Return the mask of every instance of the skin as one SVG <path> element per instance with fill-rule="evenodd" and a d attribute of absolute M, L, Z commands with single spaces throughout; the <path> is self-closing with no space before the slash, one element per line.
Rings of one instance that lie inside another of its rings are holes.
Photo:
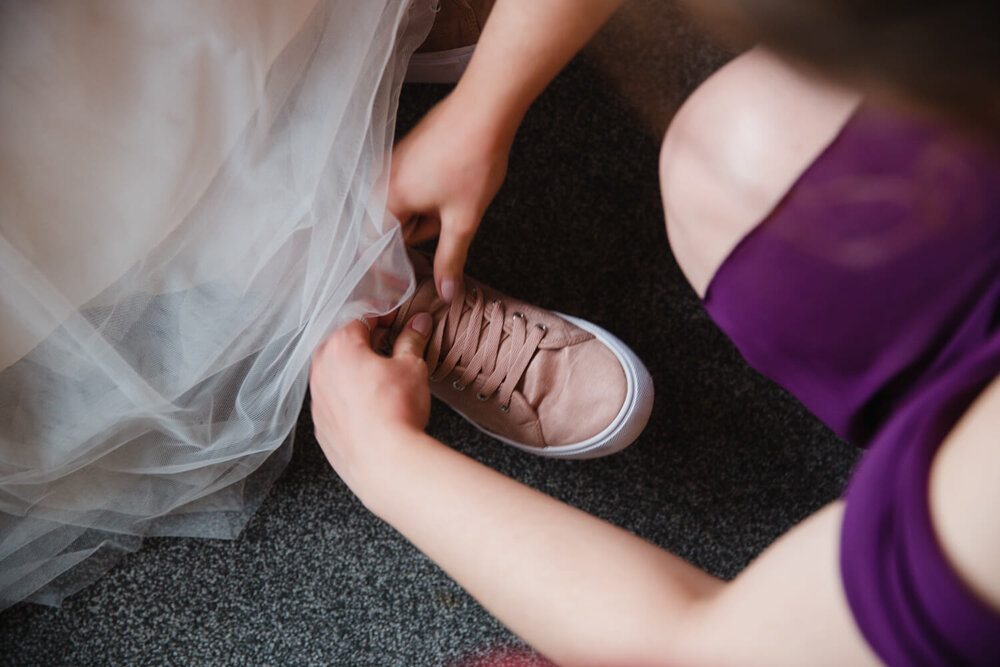
<path fill-rule="evenodd" d="M 770 213 L 801 174 L 836 137 L 861 100 L 856 92 L 808 76 L 764 49 L 756 48 L 732 61 L 702 84 L 677 113 L 663 143 L 660 158 L 660 180 L 670 247 L 697 295 L 704 297 L 711 278 L 739 241 Z"/>
<path fill-rule="evenodd" d="M 451 94 L 443 100 L 394 148 L 387 204 L 387 208 L 403 225 L 404 237 L 412 244 L 440 235 L 434 261 L 434 279 L 440 295 L 449 302 L 461 281 L 468 248 L 488 204 L 496 194 L 506 174 L 507 160 L 516 130 L 529 106 L 556 74 L 611 15 L 624 0 L 499 0 L 494 7 L 466 72 Z"/>
<path fill-rule="evenodd" d="M 422 432 L 430 409 L 426 366 L 421 357 L 427 338 L 411 323 L 396 341 L 391 359 L 371 351 L 368 328 L 356 321 L 334 334 L 317 352 L 311 376 L 312 407 L 317 437 L 331 465 L 370 510 L 396 528 L 517 634 L 557 663 L 570 665 L 879 664 L 852 622 L 840 584 L 837 552 L 843 503 L 834 502 L 781 537 L 731 583 L 720 581 L 675 556 L 623 530 L 527 487 L 445 446 Z M 982 395 L 942 446 L 932 471 L 931 498 L 935 524 L 956 569 L 983 598 L 1000 610 L 1000 579 L 994 567 L 1000 534 L 992 515 L 1000 500 L 992 473 L 1000 463 L 994 437 L 1000 406 L 1000 380 Z"/>
<path fill-rule="evenodd" d="M 561 665 L 878 664 L 852 620 L 841 585 L 838 550 L 844 503 L 832 503 L 785 534 L 730 583 L 718 580 L 679 558 L 623 530 L 518 483 L 458 453 L 423 433 L 430 402 L 423 352 L 430 322 L 420 313 L 403 330 L 389 359 L 372 353 L 368 328 L 356 321 L 337 332 L 316 352 L 310 380 L 316 436 L 332 466 L 369 509 L 400 531 L 520 637 Z M 671 128 L 660 160 L 668 226 L 677 257 L 696 289 L 702 290 L 727 252 L 762 217 L 836 133 L 857 101 L 851 93 L 800 75 L 767 54 L 755 52 L 729 66 L 692 97 Z M 463 82 L 401 144 L 395 156 L 389 206 L 403 221 L 412 240 L 440 230 L 443 246 L 435 260 L 436 281 L 455 280 L 480 216 L 502 180 L 513 132 L 529 102 L 618 2 L 500 0 Z M 1000 525 L 994 520 L 1000 489 L 994 482 L 1000 459 L 995 435 L 1000 427 L 1000 383 L 998 379 L 979 397 L 943 443 L 932 466 L 929 494 L 933 521 L 947 557 L 970 588 L 1000 613 Z M 777 91 L 771 96 L 746 97 L 763 83 Z M 698 122 L 711 116 L 715 133 L 705 133 Z M 528 49 L 522 70 L 508 64 Z M 789 119 L 809 116 L 791 133 Z M 504 35 L 519 35 L 517 44 L 505 42 Z"/>

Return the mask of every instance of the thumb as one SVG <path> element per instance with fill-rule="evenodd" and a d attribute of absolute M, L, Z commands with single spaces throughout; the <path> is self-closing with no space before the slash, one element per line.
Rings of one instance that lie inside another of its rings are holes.
<path fill-rule="evenodd" d="M 397 337 L 393 347 L 393 359 L 409 355 L 422 359 L 433 324 L 431 316 L 427 313 L 419 313 L 411 318 Z"/>
<path fill-rule="evenodd" d="M 448 219 L 443 217 L 439 239 L 434 257 L 434 275 L 439 294 L 446 301 L 450 302 L 457 293 L 461 285 L 468 249 L 474 235 L 476 225 L 474 220 L 459 220 L 455 218 Z"/>

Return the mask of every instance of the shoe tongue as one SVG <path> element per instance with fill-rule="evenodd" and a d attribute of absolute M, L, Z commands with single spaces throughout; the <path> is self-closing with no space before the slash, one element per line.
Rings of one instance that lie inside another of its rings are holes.
<path fill-rule="evenodd" d="M 436 322 L 439 316 L 443 316 L 449 305 L 438 296 L 433 278 L 419 282 L 411 299 L 399 311 L 404 314 L 406 320 L 418 313 L 425 312 L 430 313 Z"/>
<path fill-rule="evenodd" d="M 446 338 L 444 342 L 448 354 L 456 344 L 463 343 L 466 336 L 470 335 L 469 328 L 470 328 L 476 301 L 474 293 L 466 295 L 466 301 L 463 307 L 454 339 L 450 340 Z M 478 353 L 479 348 L 485 345 L 491 322 L 489 318 L 492 313 L 492 309 L 488 301 L 483 304 L 484 310 L 482 320 L 478 331 L 471 332 L 472 340 L 472 348 Z M 505 332 L 501 334 L 498 359 L 503 357 L 509 345 L 509 334 Z M 449 309 L 449 304 L 445 304 L 442 309 L 434 315 L 436 323 L 438 317 L 445 317 Z M 449 323 L 446 327 L 446 334 L 452 327 Z M 464 370 L 465 364 L 458 366 Z"/>
<path fill-rule="evenodd" d="M 411 317 L 420 312 L 428 312 L 433 317 L 435 329 L 439 322 L 448 315 L 450 304 L 446 302 L 438 295 L 433 277 L 433 268 L 428 258 L 419 253 L 411 252 L 410 256 L 418 281 L 414 294 L 409 301 L 402 305 L 393 326 L 393 330 L 396 335 Z M 466 296 L 456 335 L 454 340 L 445 339 L 440 359 L 444 360 L 454 346 L 462 337 L 471 320 L 475 301 L 474 292 L 470 291 Z M 486 296 L 484 316 L 481 328 L 474 342 L 474 348 L 478 350 L 479 344 L 485 344 L 492 311 L 490 304 L 490 296 L 487 292 Z M 503 321 L 505 331 L 501 336 L 498 359 L 503 359 L 513 344 L 510 335 L 512 322 Z M 524 378 L 520 378 L 516 388 L 520 392 L 535 363 L 530 363 Z M 514 313 L 508 307 L 503 315 L 509 320 Z M 455 370 L 464 371 L 464 364 Z M 481 286 L 476 285 L 475 289 L 483 290 Z M 472 290 L 474 286 L 469 284 L 468 289 Z M 549 372 L 543 371 L 542 374 L 548 376 Z"/>
<path fill-rule="evenodd" d="M 400 332 L 408 320 L 418 313 L 423 312 L 429 313 L 432 317 L 435 330 L 441 320 L 448 316 L 451 304 L 443 300 L 438 294 L 432 276 L 427 276 L 420 279 L 412 297 L 400 307 L 392 327 L 393 337 Z M 441 357 L 442 361 L 457 341 L 464 335 L 464 331 L 469 325 L 472 315 L 473 305 L 468 302 L 472 299 L 468 299 L 462 310 L 456 335 L 454 340 L 444 339 Z M 483 338 L 489 322 L 485 318 L 479 338 L 475 341 L 477 345 Z M 454 328 L 449 324 L 448 330 Z"/>
<path fill-rule="evenodd" d="M 448 316 L 451 305 L 438 296 L 432 282 L 428 282 L 429 289 L 424 285 L 420 286 L 411 302 L 406 319 L 418 312 L 429 312 L 432 316 L 436 328 L 441 320 Z M 469 327 L 471 327 L 476 298 L 473 292 L 466 296 L 457 328 L 450 323 L 446 324 L 445 337 L 443 342 L 440 360 L 444 360 L 456 345 L 465 345 Z M 486 345 L 491 321 L 490 317 L 494 315 L 490 302 L 486 301 L 483 305 L 484 310 L 481 324 L 478 331 L 471 332 L 473 354 L 478 354 L 480 348 Z M 501 323 L 505 330 L 501 334 L 497 355 L 494 360 L 493 367 L 513 351 L 514 343 L 510 334 L 511 323 L 505 321 Z M 470 359 L 466 359 L 456 367 L 455 372 L 463 372 Z M 454 329 L 455 333 L 454 338 L 448 338 L 448 332 Z M 511 317 L 510 313 L 505 313 L 507 319 Z"/>

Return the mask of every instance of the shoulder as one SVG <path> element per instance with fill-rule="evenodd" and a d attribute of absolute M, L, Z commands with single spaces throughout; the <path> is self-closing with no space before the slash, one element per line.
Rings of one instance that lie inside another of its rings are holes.
<path fill-rule="evenodd" d="M 1000 539 L 1000 485 L 996 482 L 1000 469 L 1000 375 L 979 396 L 954 427 L 937 452 L 931 469 L 929 495 L 931 516 L 935 531 L 944 553 L 957 573 L 979 597 L 1000 614 Z"/>

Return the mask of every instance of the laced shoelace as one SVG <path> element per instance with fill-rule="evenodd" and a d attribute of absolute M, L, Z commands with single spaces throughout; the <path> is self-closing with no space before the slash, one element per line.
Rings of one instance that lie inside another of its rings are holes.
<path fill-rule="evenodd" d="M 455 297 L 447 311 L 438 320 L 430 338 L 426 355 L 431 381 L 441 382 L 458 367 L 466 369 L 451 383 L 456 390 L 461 391 L 481 377 L 487 378 L 475 396 L 479 401 L 486 401 L 496 393 L 501 411 L 509 413 L 511 397 L 546 333 L 548 328 L 540 323 L 528 327 L 524 314 L 516 311 L 510 314 L 511 323 L 510 332 L 504 339 L 504 323 L 507 317 L 502 301 L 495 299 L 486 304 L 482 291 L 474 288 L 467 294 L 463 288 Z M 472 312 L 463 327 L 461 321 L 462 315 L 468 310 Z M 482 332 L 484 318 L 490 322 L 484 336 Z M 501 351 L 501 343 L 507 342 Z"/>

